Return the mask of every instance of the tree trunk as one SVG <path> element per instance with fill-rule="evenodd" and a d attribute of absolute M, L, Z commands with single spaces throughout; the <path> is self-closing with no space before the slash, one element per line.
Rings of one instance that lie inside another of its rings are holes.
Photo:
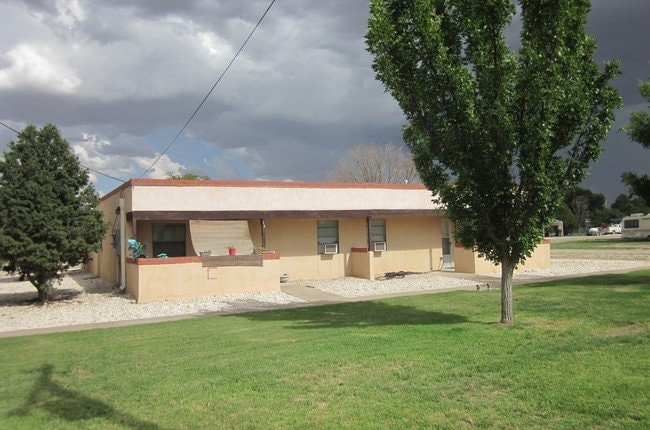
<path fill-rule="evenodd" d="M 45 304 L 47 301 L 49 297 L 49 288 L 46 286 L 40 285 L 42 286 L 36 287 L 38 292 L 38 299 L 40 304 Z"/>
<path fill-rule="evenodd" d="M 513 304 L 512 281 L 515 264 L 505 257 L 501 263 L 501 323 L 508 324 L 513 324 Z"/>
<path fill-rule="evenodd" d="M 44 304 L 48 301 L 50 293 L 52 286 L 51 281 L 42 282 L 38 279 L 36 279 L 28 274 L 26 276 L 30 283 L 37 289 L 38 295 L 38 300 L 40 304 Z"/>

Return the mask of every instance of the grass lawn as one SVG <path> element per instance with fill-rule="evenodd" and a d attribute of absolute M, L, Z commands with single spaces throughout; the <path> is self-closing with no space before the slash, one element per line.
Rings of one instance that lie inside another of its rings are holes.
<path fill-rule="evenodd" d="M 650 429 L 650 270 L 515 287 L 515 325 L 499 325 L 499 291 L 462 291 L 347 304 L 208 317 L 166 323 L 68 333 L 0 339 L 0 428 L 13 429 L 123 429 L 166 429 L 233 428 L 240 429 L 315 428 L 322 429 L 483 428 Z"/>
<path fill-rule="evenodd" d="M 639 249 L 650 250 L 650 241 L 644 240 L 624 240 L 620 238 L 620 236 L 615 235 L 610 239 L 584 240 L 577 239 L 574 241 L 560 241 L 551 243 L 551 248 L 555 249 L 612 249 L 639 250 Z"/>

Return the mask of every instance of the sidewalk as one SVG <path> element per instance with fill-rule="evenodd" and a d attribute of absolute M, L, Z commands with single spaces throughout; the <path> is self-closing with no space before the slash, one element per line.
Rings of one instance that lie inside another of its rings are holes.
<path fill-rule="evenodd" d="M 0 338 L 76 331 L 127 326 L 180 320 L 215 315 L 226 315 L 277 309 L 283 309 L 312 306 L 317 306 L 350 302 L 357 302 L 395 297 L 442 293 L 461 290 L 470 291 L 476 291 L 476 285 L 480 286 L 482 291 L 486 291 L 488 282 L 493 290 L 500 290 L 500 279 L 496 277 L 452 272 L 437 272 L 440 276 L 469 279 L 473 282 L 471 286 L 415 291 L 406 291 L 388 294 L 352 297 L 344 297 L 313 288 L 298 282 L 281 284 L 281 292 L 305 301 L 286 304 L 272 304 L 262 307 L 245 307 L 223 311 L 213 311 L 147 318 L 111 321 L 95 323 L 39 328 L 0 332 Z M 593 273 L 575 274 L 552 277 L 545 277 L 529 279 L 513 279 L 513 286 L 571 278 L 607 274 L 631 272 L 640 268 L 631 268 L 626 269 Z"/>

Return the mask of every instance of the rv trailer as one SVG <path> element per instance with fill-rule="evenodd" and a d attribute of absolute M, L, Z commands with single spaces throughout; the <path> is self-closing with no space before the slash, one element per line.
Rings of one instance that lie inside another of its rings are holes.
<path fill-rule="evenodd" d="M 623 218 L 621 223 L 622 227 L 621 236 L 622 239 L 643 239 L 650 240 L 650 214 L 635 213 Z"/>

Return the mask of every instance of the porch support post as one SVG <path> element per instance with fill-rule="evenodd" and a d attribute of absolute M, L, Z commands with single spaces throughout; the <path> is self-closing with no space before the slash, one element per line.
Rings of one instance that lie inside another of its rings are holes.
<path fill-rule="evenodd" d="M 370 226 L 370 222 L 371 218 L 370 217 L 366 217 L 366 221 L 367 245 L 368 250 L 370 251 L 372 250 L 371 235 Z"/>
<path fill-rule="evenodd" d="M 119 198 L 120 218 L 120 286 L 122 290 L 126 290 L 126 255 L 127 251 L 126 242 L 126 219 L 125 202 L 124 198 Z"/>

